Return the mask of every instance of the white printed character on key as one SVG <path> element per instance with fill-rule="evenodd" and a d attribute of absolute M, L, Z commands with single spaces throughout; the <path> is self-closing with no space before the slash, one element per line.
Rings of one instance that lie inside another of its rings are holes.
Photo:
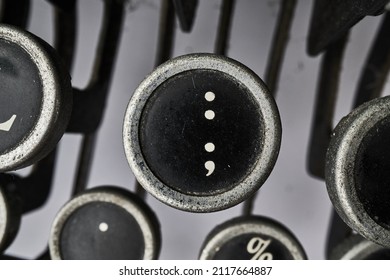
<path fill-rule="evenodd" d="M 207 171 L 208 171 L 206 175 L 207 177 L 211 175 L 212 175 L 215 170 L 215 163 L 212 161 L 206 161 L 204 165 Z M 206 92 L 204 97 L 206 100 L 206 101 L 210 102 L 214 101 L 215 97 L 215 95 L 213 92 L 209 91 L 207 92 Z M 213 120 L 215 117 L 215 112 L 212 110 L 207 110 L 204 115 L 205 115 L 205 118 L 209 120 Z M 209 142 L 205 144 L 205 150 L 210 153 L 215 151 L 215 146 L 213 143 Z"/>
<path fill-rule="evenodd" d="M 247 247 L 247 251 L 249 254 L 253 254 L 251 260 L 270 260 L 274 259 L 272 253 L 266 252 L 265 252 L 267 248 L 270 244 L 272 240 L 265 240 L 259 237 L 254 237 L 248 242 Z"/>
<path fill-rule="evenodd" d="M 0 130 L 8 132 L 11 129 L 14 122 L 17 116 L 15 114 L 13 115 L 6 121 L 2 123 L 0 123 Z"/>

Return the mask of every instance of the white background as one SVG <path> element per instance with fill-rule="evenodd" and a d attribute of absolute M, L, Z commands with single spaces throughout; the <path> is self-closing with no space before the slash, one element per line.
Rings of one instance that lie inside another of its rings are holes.
<path fill-rule="evenodd" d="M 279 91 L 276 98 L 282 121 L 283 133 L 281 150 L 274 170 L 262 188 L 255 205 L 254 213 L 271 217 L 286 225 L 302 243 L 310 259 L 323 259 L 331 207 L 324 182 L 310 177 L 305 169 L 319 62 L 319 58 L 308 57 L 306 53 L 306 41 L 313 0 L 300 0 L 296 10 L 289 43 L 280 79 Z M 160 0 L 134 0 L 128 2 L 124 29 L 104 120 L 100 132 L 88 188 L 103 185 L 114 185 L 133 190 L 134 178 L 125 158 L 122 143 L 122 123 L 127 104 L 134 90 L 140 82 L 154 67 L 159 19 Z M 42 208 L 23 217 L 21 229 L 15 241 L 6 253 L 33 259 L 43 251 L 48 241 L 51 223 L 56 213 L 69 198 L 73 182 L 75 165 L 79 149 L 80 135 L 65 135 L 60 145 L 59 161 L 51 195 L 47 204 Z M 263 78 L 275 22 L 279 8 L 279 0 L 257 1 L 237 0 L 231 33 L 229 56 L 243 63 Z M 160 220 L 163 238 L 160 259 L 197 259 L 203 239 L 215 226 L 241 214 L 242 205 L 216 213 L 196 214 L 184 212 L 171 208 L 148 195 L 147 202 L 154 210 Z M 349 112 L 358 77 L 380 17 L 367 17 L 353 29 L 344 64 L 336 113 L 335 122 Z M 72 79 L 74 87 L 83 88 L 88 83 L 102 18 L 102 1 L 81 0 L 78 7 L 79 22 L 77 51 Z M 189 34 L 183 34 L 178 28 L 174 49 L 174 56 L 192 52 L 212 52 L 215 38 L 221 0 L 200 0 L 194 30 Z M 50 5 L 42 1 L 33 1 L 29 30 L 51 43 L 53 38 L 53 17 Z"/>
<path fill-rule="evenodd" d="M 38 262 L 34 261 L 6 261 L 0 262 L 0 267 L 2 274 L 8 276 L 8 279 L 30 279 L 34 276 L 39 276 L 39 279 L 50 280 L 54 278 L 58 280 L 81 279 L 113 280 L 122 279 L 145 279 L 149 280 L 160 279 L 195 279 L 199 280 L 206 279 L 249 279 L 266 279 L 281 280 L 295 277 L 304 280 L 311 280 L 321 272 L 322 279 L 331 279 L 336 277 L 349 277 L 356 280 L 370 279 L 374 276 L 385 275 L 388 271 L 387 261 L 352 261 L 348 262 L 332 261 L 266 261 L 258 262 L 237 260 L 233 261 L 226 260 L 214 261 L 169 260 L 159 261 L 145 261 L 138 261 L 42 261 Z M 128 269 L 128 275 L 119 275 L 121 270 Z M 266 275 L 256 275 L 257 271 L 261 270 L 261 266 Z M 244 273 L 244 269 L 250 272 L 252 267 L 254 275 Z M 160 267 L 163 275 L 156 276 L 156 270 L 160 273 Z M 165 275 L 170 272 L 176 274 L 175 276 Z M 189 276 L 183 274 L 194 274 Z M 138 276 L 134 274 L 138 271 Z M 233 274 L 234 267 L 236 272 Z M 223 273 L 223 276 L 217 275 Z"/>

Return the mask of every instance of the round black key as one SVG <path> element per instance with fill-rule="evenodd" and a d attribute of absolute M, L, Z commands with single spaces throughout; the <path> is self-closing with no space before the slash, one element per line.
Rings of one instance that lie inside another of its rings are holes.
<path fill-rule="evenodd" d="M 141 118 L 140 135 L 141 151 L 152 172 L 165 184 L 182 193 L 198 195 L 209 195 L 226 192 L 242 181 L 253 170 L 257 157 L 261 153 L 263 137 L 262 115 L 258 113 L 260 109 L 250 92 L 230 75 L 218 71 L 201 69 L 180 73 L 167 80 L 155 90 L 145 106 Z M 212 162 L 213 170 L 204 167 L 207 162 Z M 207 116 L 207 112 L 216 115 L 212 118 Z"/>
<path fill-rule="evenodd" d="M 335 129 L 330 144 L 327 155 L 326 172 L 326 182 L 329 195 L 338 213 L 345 223 L 360 234 L 372 241 L 387 247 L 390 246 L 390 194 L 389 185 L 390 181 L 389 162 L 390 152 L 388 148 L 388 141 L 390 141 L 390 97 L 383 97 L 368 102 L 353 110 L 349 115 L 342 119 Z"/>
<path fill-rule="evenodd" d="M 176 58 L 160 66 L 140 84 L 129 104 L 124 123 L 124 146 L 129 163 L 141 185 L 159 199 L 172 206 L 184 210 L 198 212 L 206 212 L 220 210 L 234 205 L 242 201 L 259 188 L 271 172 L 279 152 L 281 131 L 279 115 L 273 99 L 263 82 L 250 70 L 241 64 L 225 57 L 206 54 L 194 54 Z"/>
<path fill-rule="evenodd" d="M 72 213 L 64 225 L 61 235 L 60 249 L 64 259 L 93 259 L 97 257 L 102 256 L 107 259 L 142 259 L 144 254 L 145 247 L 143 235 L 139 225 L 135 219 L 120 207 L 106 202 L 91 202 Z M 120 240 L 125 242 L 113 242 L 113 240 Z M 126 240 L 131 240 L 131 242 L 126 242 Z"/>
<path fill-rule="evenodd" d="M 26 51 L 18 45 L 0 38 L 0 81 L 1 85 L 0 106 L 0 131 L 1 135 L 0 148 L 0 153 L 2 154 L 11 149 L 25 137 L 34 127 L 38 119 L 41 109 L 41 101 L 43 97 L 43 88 L 37 67 Z"/>
<path fill-rule="evenodd" d="M 337 259 L 348 260 L 390 260 L 390 249 L 377 244 L 358 235 L 355 234 L 347 238 L 333 249 L 330 256 L 330 259 L 339 260 Z"/>
<path fill-rule="evenodd" d="M 152 211 L 136 196 L 117 188 L 109 187 L 99 187 L 88 191 L 76 197 L 64 206 L 58 214 L 53 224 L 50 245 L 50 252 L 53 259 L 69 259 L 86 260 L 90 259 L 119 260 L 154 259 L 158 256 L 160 245 L 160 235 L 158 222 Z"/>
<path fill-rule="evenodd" d="M 285 227 L 279 223 L 271 219 L 258 216 L 241 217 L 230 220 L 216 227 L 207 237 L 202 247 L 200 255 L 200 259 L 231 260 L 283 260 L 306 259 L 306 255 L 301 245 L 294 235 Z"/>
<path fill-rule="evenodd" d="M 390 151 L 389 147 L 390 139 L 390 115 L 374 125 L 373 127 L 368 130 L 366 135 L 358 148 L 356 159 L 357 164 L 355 171 L 356 191 L 359 199 L 366 209 L 368 215 L 383 227 L 390 229 L 390 159 Z"/>
<path fill-rule="evenodd" d="M 18 169 L 34 163 L 50 152 L 61 137 L 65 129 L 70 116 L 72 96 L 70 78 L 64 69 L 54 51 L 50 46 L 40 39 L 29 33 L 10 26 L 2 25 L 0 29 L 0 152 L 0 172 Z"/>

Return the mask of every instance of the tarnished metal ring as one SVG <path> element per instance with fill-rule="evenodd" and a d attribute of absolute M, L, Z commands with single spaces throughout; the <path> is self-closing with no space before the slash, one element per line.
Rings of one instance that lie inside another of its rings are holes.
<path fill-rule="evenodd" d="M 326 158 L 325 175 L 327 188 L 329 196 L 336 210 L 345 223 L 353 229 L 368 239 L 384 246 L 390 247 L 390 228 L 379 224 L 367 211 L 366 205 L 359 198 L 355 173 L 360 164 L 357 160 L 359 153 L 359 148 L 373 127 L 390 116 L 390 97 L 379 98 L 366 103 L 357 108 L 341 120 L 333 132 Z"/>
<path fill-rule="evenodd" d="M 148 76 L 142 82 L 135 91 L 128 105 L 124 119 L 123 134 L 124 147 L 127 159 L 132 170 L 139 183 L 150 193 L 159 200 L 175 208 L 192 212 L 209 212 L 221 210 L 235 205 L 245 200 L 263 184 L 273 169 L 279 152 L 281 139 L 281 124 L 278 110 L 274 100 L 263 81 L 251 70 L 237 61 L 221 56 L 210 54 L 191 54 L 178 57 L 167 62 L 158 67 Z M 263 118 L 264 133 L 263 148 L 252 171 L 247 177 L 230 190 L 218 194 L 201 196 L 182 193 L 166 185 L 157 178 L 150 169 L 142 153 L 140 145 L 140 121 L 143 110 L 149 98 L 158 87 L 168 79 L 180 73 L 197 69 L 203 69 L 219 71 L 228 74 L 236 79 L 251 92 Z"/>
<path fill-rule="evenodd" d="M 62 207 L 55 217 L 51 230 L 49 244 L 50 254 L 53 259 L 61 260 L 62 258 L 60 246 L 61 233 L 64 226 L 68 219 L 75 211 L 88 204 L 94 202 L 106 202 L 117 206 L 129 213 L 137 222 L 143 235 L 145 245 L 143 259 L 148 260 L 156 259 L 158 257 L 160 249 L 160 234 L 157 223 L 157 219 L 150 217 L 145 211 L 145 207 L 141 206 L 138 200 L 130 199 L 127 193 L 117 187 L 95 187 L 75 197 Z"/>
<path fill-rule="evenodd" d="M 0 25 L 0 38 L 16 45 L 24 50 L 28 54 L 38 70 L 42 86 L 42 100 L 40 113 L 34 126 L 21 142 L 15 143 L 15 147 L 0 155 L 0 172 L 10 171 L 22 168 L 32 164 L 41 159 L 51 151 L 63 135 L 65 129 L 70 117 L 72 106 L 72 92 L 70 76 L 64 68 L 53 49 L 41 39 L 30 33 L 12 26 L 4 25 Z"/>

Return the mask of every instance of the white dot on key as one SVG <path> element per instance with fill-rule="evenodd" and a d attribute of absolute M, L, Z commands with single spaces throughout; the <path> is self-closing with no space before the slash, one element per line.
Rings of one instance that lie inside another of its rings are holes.
<path fill-rule="evenodd" d="M 205 150 L 208 152 L 213 152 L 215 149 L 215 145 L 212 143 L 210 142 L 205 145 Z"/>
<path fill-rule="evenodd" d="M 205 115 L 206 119 L 211 120 L 215 118 L 215 112 L 211 110 L 207 110 L 205 113 Z"/>
<path fill-rule="evenodd" d="M 103 222 L 99 224 L 99 230 L 102 232 L 106 232 L 108 229 L 108 224 L 104 222 Z"/>
<path fill-rule="evenodd" d="M 206 100 L 210 102 L 212 102 L 215 98 L 215 94 L 213 92 L 209 91 L 210 92 L 206 92 L 205 97 Z"/>

